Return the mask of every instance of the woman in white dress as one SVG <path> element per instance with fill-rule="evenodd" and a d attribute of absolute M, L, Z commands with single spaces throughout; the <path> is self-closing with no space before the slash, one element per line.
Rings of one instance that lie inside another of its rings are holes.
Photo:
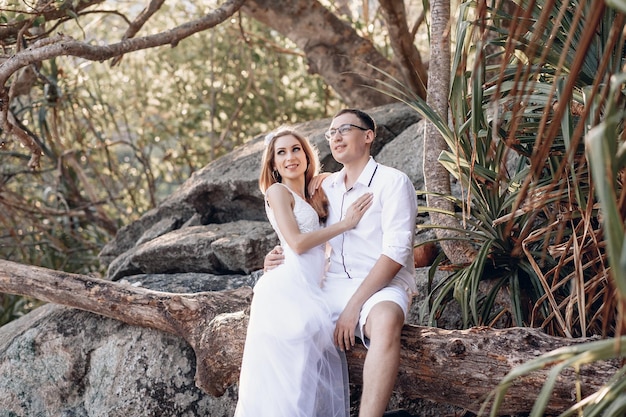
<path fill-rule="evenodd" d="M 279 267 L 265 273 L 255 286 L 239 382 L 239 395 L 235 417 L 349 417 L 349 399 L 345 359 L 333 343 L 333 326 L 330 313 L 322 297 L 321 288 L 325 265 L 325 241 L 355 227 L 364 212 L 371 205 L 372 195 L 367 193 L 347 209 L 344 220 L 327 228 L 319 226 L 327 214 L 327 202 L 323 193 L 316 192 L 314 200 L 307 195 L 307 185 L 320 169 L 318 155 L 306 138 L 294 130 L 283 129 L 266 137 L 266 148 L 263 156 L 259 185 L 265 196 L 266 212 L 284 250 L 285 262 Z"/>

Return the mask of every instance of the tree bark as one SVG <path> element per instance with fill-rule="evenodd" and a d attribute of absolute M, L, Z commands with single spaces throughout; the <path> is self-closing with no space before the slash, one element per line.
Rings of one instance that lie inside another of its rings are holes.
<path fill-rule="evenodd" d="M 230 385 L 237 384 L 248 318 L 247 310 L 252 296 L 251 288 L 246 287 L 231 291 L 182 294 L 160 292 L 116 282 L 0 260 L 0 292 L 24 295 L 103 315 L 129 324 L 152 328 L 180 336 L 190 344 L 197 356 L 196 385 L 213 396 L 221 396 Z M 407 398 L 422 398 L 441 403 L 454 405 L 477 413 L 483 401 L 503 377 L 516 366 L 552 349 L 586 341 L 551 337 L 531 328 L 448 330 L 406 325 L 402 334 L 402 353 L 400 371 L 395 390 Z M 577 377 L 581 382 L 583 396 L 596 391 L 619 369 L 619 363 L 604 360 L 585 367 L 576 376 L 572 370 L 564 372 L 560 377 L 547 409 L 549 413 L 560 413 L 574 403 Z M 549 368 L 519 379 L 510 389 L 500 410 L 501 415 L 528 413 L 547 376 Z M 367 351 L 361 344 L 347 354 L 351 384 L 361 384 L 363 362 Z"/>
<path fill-rule="evenodd" d="M 126 31 L 122 38 L 123 39 L 129 39 L 134 37 L 144 25 L 161 7 L 164 4 L 165 0 L 151 0 L 150 4 L 145 8 L 142 11 L 129 26 Z M 122 59 L 123 54 L 112 59 L 111 66 L 117 65 Z"/>
<path fill-rule="evenodd" d="M 448 98 L 450 90 L 450 0 L 436 0 L 431 3 L 431 55 L 428 76 L 428 89 L 427 104 L 434 111 L 439 114 L 442 119 L 448 121 Z M 451 194 L 450 175 L 444 166 L 437 161 L 443 150 L 447 149 L 447 144 L 433 123 L 426 120 L 424 131 L 424 184 L 427 192 L 447 195 Z M 462 229 L 462 225 L 452 216 L 433 211 L 429 215 L 432 223 L 443 227 L 434 230 L 444 252 L 450 261 L 455 264 L 468 264 L 475 258 L 475 249 L 465 241 L 453 240 L 457 233 L 449 229 Z M 427 206 L 454 213 L 454 204 L 447 199 L 427 194 Z"/>
<path fill-rule="evenodd" d="M 319 74 L 340 96 L 349 107 L 370 108 L 392 102 L 396 100 L 380 90 L 387 90 L 381 81 L 395 84 L 388 76 L 402 81 L 403 75 L 399 68 L 377 51 L 372 43 L 358 34 L 348 23 L 340 19 L 317 1 L 301 0 L 278 1 L 274 0 L 249 0 L 240 9 L 255 19 L 269 26 L 293 41 L 306 55 L 311 73 Z"/>

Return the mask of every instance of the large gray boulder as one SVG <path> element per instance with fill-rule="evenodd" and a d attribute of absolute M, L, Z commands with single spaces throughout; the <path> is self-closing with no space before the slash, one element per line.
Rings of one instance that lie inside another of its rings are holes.
<path fill-rule="evenodd" d="M 115 258 L 109 266 L 109 279 L 118 280 L 129 275 L 144 273 L 156 274 L 160 273 L 203 272 L 217 274 L 226 274 L 231 273 L 248 274 L 262 267 L 264 255 L 277 243 L 277 237 L 270 224 L 266 221 L 238 220 L 230 223 L 189 226 L 172 230 L 166 233 L 157 235 L 153 238 L 139 241 L 137 245 Z"/>
<path fill-rule="evenodd" d="M 225 395 L 219 398 L 212 397 L 196 387 L 194 381 L 196 359 L 193 349 L 181 338 L 151 329 L 133 326 L 90 313 L 51 304 L 47 304 L 19 319 L 0 328 L 0 417 L 194 417 L 199 416 L 232 417 L 236 401 L 236 387 L 232 387 Z M 129 277 L 128 283 L 166 292 L 217 291 L 253 284 L 254 276 L 225 275 L 215 276 L 209 274 L 185 273 L 187 274 L 145 275 Z"/>

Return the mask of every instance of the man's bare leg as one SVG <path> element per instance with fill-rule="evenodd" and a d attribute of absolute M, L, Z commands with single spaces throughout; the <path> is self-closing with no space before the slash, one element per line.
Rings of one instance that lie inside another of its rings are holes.
<path fill-rule="evenodd" d="M 366 336 L 371 340 L 364 364 L 363 375 L 363 389 L 360 406 L 359 417 L 381 417 L 387 408 L 397 377 L 400 359 L 400 340 L 401 332 L 404 322 L 404 315 L 402 310 L 395 302 L 385 301 L 375 305 L 369 313 L 364 331 Z"/>

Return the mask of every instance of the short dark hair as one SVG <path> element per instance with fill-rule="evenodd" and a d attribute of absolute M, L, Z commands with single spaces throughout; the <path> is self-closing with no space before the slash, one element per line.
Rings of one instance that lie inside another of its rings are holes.
<path fill-rule="evenodd" d="M 350 108 L 346 108 L 341 110 L 335 114 L 334 118 L 347 113 L 353 114 L 358 117 L 363 124 L 369 129 L 373 131 L 376 136 L 376 124 L 372 117 L 364 111 L 357 109 Z"/>

